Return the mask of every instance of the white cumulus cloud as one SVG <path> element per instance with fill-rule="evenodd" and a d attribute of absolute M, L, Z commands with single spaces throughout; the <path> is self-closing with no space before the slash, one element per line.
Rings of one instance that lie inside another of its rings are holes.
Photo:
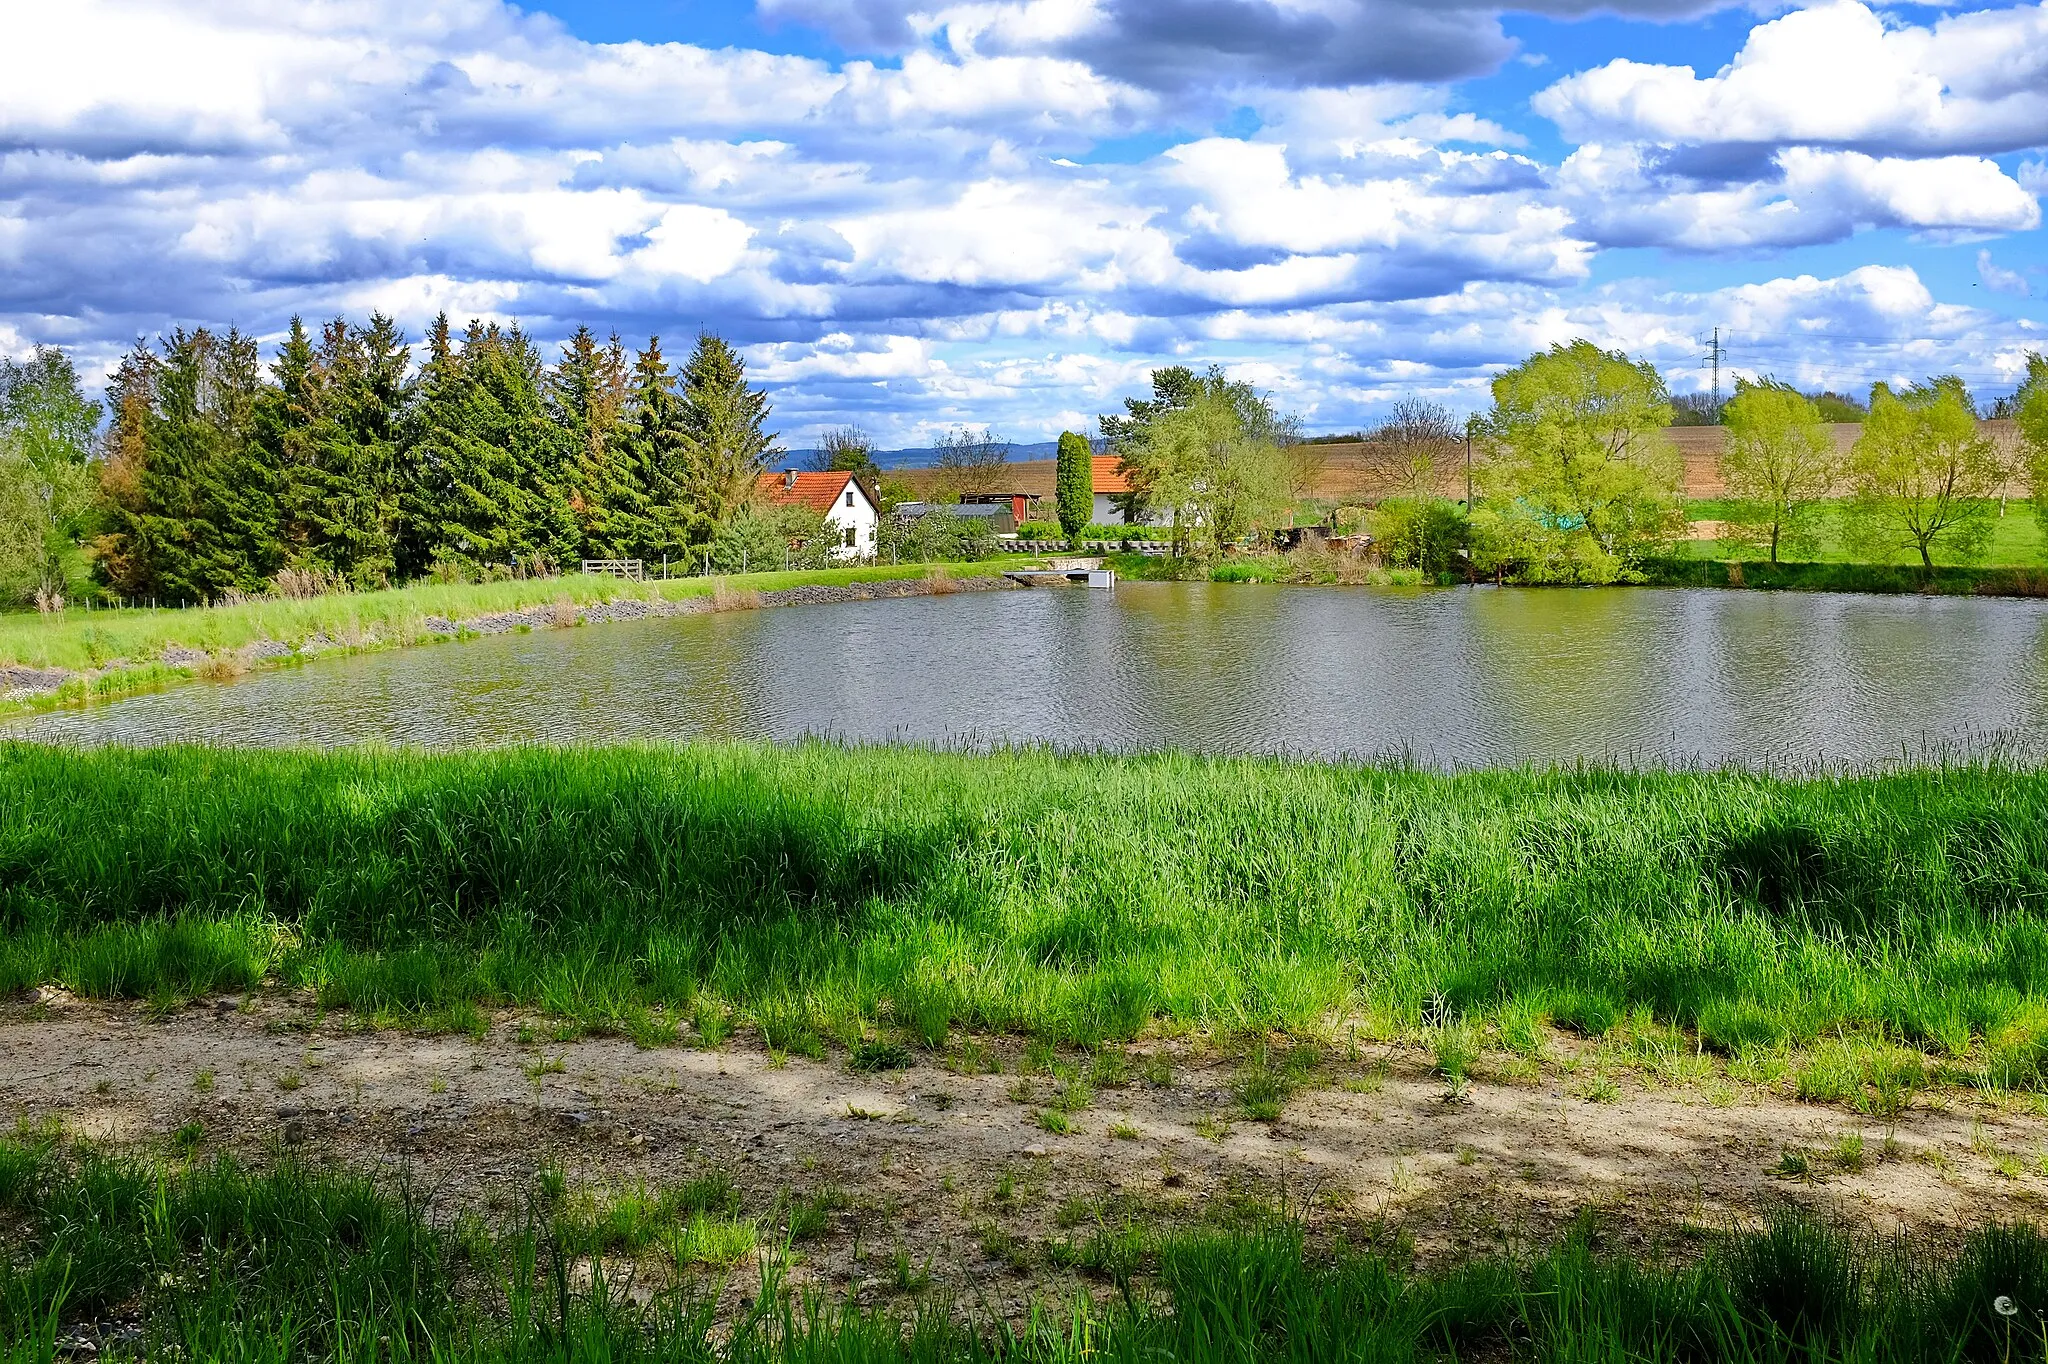
<path fill-rule="evenodd" d="M 2048 143 L 2048 3 L 1948 16 L 1930 26 L 1895 26 L 1861 0 L 1830 0 L 1760 25 L 1727 68 L 1703 78 L 1693 68 L 1620 60 L 1566 78 L 1535 96 L 1534 107 L 1575 141 L 1640 141 L 1664 144 L 1825 145 L 1897 154 L 2013 151 Z"/>

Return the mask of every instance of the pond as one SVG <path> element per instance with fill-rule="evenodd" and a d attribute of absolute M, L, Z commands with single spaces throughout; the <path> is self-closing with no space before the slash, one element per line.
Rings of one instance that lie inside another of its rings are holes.
<path fill-rule="evenodd" d="M 604 624 L 348 658 L 10 721 L 0 735 L 77 742 L 454 747 L 727 737 L 789 739 L 810 735 L 965 746 L 1044 742 L 1064 748 L 1407 758 L 1438 767 L 1589 761 L 1645 765 L 1883 765 L 1900 761 L 1994 753 L 2037 762 L 2048 755 L 2048 605 L 2031 601 L 1723 591 L 1313 588 L 1126 582 L 1110 592 L 1069 588 L 977 593 Z"/>

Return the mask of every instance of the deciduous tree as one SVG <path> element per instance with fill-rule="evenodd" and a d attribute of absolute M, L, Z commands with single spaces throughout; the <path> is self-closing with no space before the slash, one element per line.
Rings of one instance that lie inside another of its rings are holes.
<path fill-rule="evenodd" d="M 1681 461 L 1663 433 L 1672 419 L 1666 388 L 1653 366 L 1582 340 L 1554 346 L 1493 380 L 1494 408 L 1485 423 L 1489 457 L 1483 470 L 1484 506 L 1472 517 L 1477 550 L 1494 569 L 1533 581 L 1610 582 L 1630 575 L 1644 550 L 1675 533 L 1680 519 Z"/>
<path fill-rule="evenodd" d="M 1807 551 L 1817 543 L 1825 501 L 1835 490 L 1842 471 L 1834 437 L 1813 401 L 1795 388 L 1772 381 L 1738 380 L 1736 393 L 1722 411 L 1729 438 L 1721 463 L 1722 477 L 1733 506 L 1728 524 L 1739 536 L 1768 545 L 1770 563 L 1778 563 L 1781 548 Z"/>
<path fill-rule="evenodd" d="M 937 442 L 934 463 L 940 488 L 956 500 L 963 495 L 1000 492 L 1007 476 L 1010 442 L 987 428 L 979 430 L 958 428 L 940 437 Z"/>
<path fill-rule="evenodd" d="M 879 482 L 881 475 L 873 439 L 858 425 L 848 425 L 826 432 L 810 462 L 813 469 L 820 472 L 851 472 L 865 485 L 872 488 Z"/>
<path fill-rule="evenodd" d="M 0 602 L 59 601 L 85 573 L 79 546 L 92 509 L 93 477 L 88 466 L 101 407 L 85 398 L 71 359 L 55 347 L 38 347 L 24 363 L 0 359 Z"/>
<path fill-rule="evenodd" d="M 1936 551 L 1955 562 L 1968 564 L 1989 549 L 2001 474 L 1997 455 L 1976 424 L 1976 408 L 1960 378 L 1943 376 L 1895 393 L 1882 382 L 1870 392 L 1870 413 L 1849 457 L 1849 528 L 1852 542 L 1873 557 L 1909 550 L 1931 574 Z"/>
<path fill-rule="evenodd" d="M 2026 377 L 2008 403 L 2019 433 L 2021 454 L 2035 516 L 2044 536 L 2048 538 L 2048 357 L 2035 353 L 2028 356 Z"/>
<path fill-rule="evenodd" d="M 1219 367 L 1198 379 L 1190 402 L 1150 414 L 1136 440 L 1127 446 L 1124 460 L 1144 488 L 1148 506 L 1171 511 L 1179 539 L 1196 537 L 1219 552 L 1256 527 L 1268 522 L 1287 506 L 1288 492 L 1282 443 L 1293 436 L 1294 426 L 1247 383 L 1230 381 Z"/>
<path fill-rule="evenodd" d="M 1932 573 L 1937 552 L 1954 562 L 1979 560 L 1989 545 L 2002 470 L 1989 441 L 1980 432 L 1972 399 L 1959 379 L 1949 375 L 1896 392 L 1881 383 L 1874 388 L 1870 412 L 1850 457 L 1852 541 L 1874 557 L 1904 550 L 1916 554 L 1926 572 Z"/>
<path fill-rule="evenodd" d="M 1412 398 L 1397 402 L 1382 423 L 1366 437 L 1365 457 L 1373 495 L 1425 499 L 1441 495 L 1448 472 L 1462 460 L 1465 425 L 1446 405 L 1424 399 Z"/>
<path fill-rule="evenodd" d="M 1145 443 L 1151 424 L 1164 414 L 1190 406 L 1202 391 L 1202 380 L 1187 366 L 1170 366 L 1152 370 L 1150 399 L 1128 398 L 1124 400 L 1125 413 L 1103 415 L 1098 422 L 1107 451 L 1120 459 L 1120 469 L 1132 485 L 1132 492 L 1113 495 L 1113 500 L 1126 523 L 1144 522 L 1148 515 L 1147 491 L 1143 484 L 1144 471 L 1128 458 Z"/>

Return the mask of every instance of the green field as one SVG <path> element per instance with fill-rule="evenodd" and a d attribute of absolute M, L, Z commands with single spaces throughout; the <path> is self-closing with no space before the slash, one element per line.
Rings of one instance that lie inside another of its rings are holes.
<path fill-rule="evenodd" d="M 2015 499 L 1996 520 L 1987 552 L 1975 565 L 1987 568 L 2040 568 L 2048 564 L 2048 541 L 2028 502 Z M 1825 529 L 1815 550 L 1797 555 L 1781 551 L 1780 559 L 1836 564 L 1866 563 L 1866 556 L 1849 548 L 1844 539 L 1841 512 L 1832 508 L 1825 518 Z M 1679 550 L 1685 556 L 1720 560 L 1761 561 L 1768 558 L 1768 546 L 1733 540 L 1688 541 Z M 1697 500 L 1686 503 L 1686 515 L 1692 521 L 1725 521 L 1732 510 L 1729 503 L 1715 500 Z M 1918 555 L 1903 549 L 1877 561 L 1881 564 L 1919 568 Z M 1953 565 L 1937 548 L 1934 555 L 1937 565 Z"/>
<path fill-rule="evenodd" d="M 754 1026 L 770 1047 L 815 1052 L 883 1031 L 939 1046 L 956 1027 L 1090 1042 L 1158 1029 L 1240 1034 L 1275 1029 L 1408 1036 L 1430 1015 L 1464 1020 L 1506 1048 L 1539 1050 L 1545 1025 L 1743 1059 L 1809 1048 L 1816 1098 L 1907 1091 L 1937 1079 L 2032 1090 L 2048 1081 L 2048 774 L 1971 768 L 1853 778 L 1513 771 L 1456 775 L 1273 761 L 947 754 L 883 748 L 717 746 L 524 751 L 445 756 L 172 750 L 83 752 L 15 745 L 0 750 L 0 991 L 52 980 L 89 995 L 173 1001 L 270 983 L 314 989 L 324 1004 L 391 1020 L 475 1026 L 477 1004 L 528 1005 L 654 1043 Z"/>
<path fill-rule="evenodd" d="M 2048 1292 L 2048 1240 L 2030 1226 L 1980 1227 L 1954 1247 L 1863 1239 L 1790 1214 L 1758 1233 L 1721 1235 L 1683 1262 L 1596 1249 L 1593 1225 L 1555 1246 L 1422 1271 L 1399 1251 L 1307 1246 L 1297 1228 L 1270 1214 L 1159 1236 L 1140 1223 L 1098 1227 L 1071 1251 L 1097 1287 L 1074 1301 L 1043 1303 L 1022 1323 L 989 1320 L 984 1304 L 932 1301 L 866 1308 L 827 1289 L 790 1287 L 802 1233 L 792 1205 L 747 1209 L 718 1188 L 715 1214 L 689 1210 L 706 1178 L 603 1230 L 577 1225 L 558 1191 L 539 1183 L 526 1214 L 504 1224 L 450 1216 L 419 1189 L 394 1190 L 348 1172 L 286 1162 L 264 1171 L 220 1160 L 76 1153 L 34 1136 L 0 1141 L 0 1225 L 10 1226 L 9 1253 L 0 1257 L 0 1364 L 49 1364 L 72 1327 L 120 1316 L 134 1334 L 116 1357 L 189 1362 L 289 1360 L 793 1364 L 1145 1361 L 1412 1361 L 1466 1358 L 1551 1360 L 2014 1361 L 2041 1357 Z M 715 1221 L 736 1230 L 742 1298 L 721 1302 L 719 1270 L 701 1268 L 704 1227 Z"/>

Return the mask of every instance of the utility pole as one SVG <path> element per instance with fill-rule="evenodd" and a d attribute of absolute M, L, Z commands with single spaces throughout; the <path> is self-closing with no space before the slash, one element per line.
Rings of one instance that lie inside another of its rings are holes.
<path fill-rule="evenodd" d="M 1709 357 L 1712 369 L 1712 406 L 1715 422 L 1719 421 L 1722 405 L 1720 372 L 1724 351 L 1720 341 L 1720 330 L 1718 326 L 1713 330 L 1710 346 Z"/>
<path fill-rule="evenodd" d="M 1465 431 L 1464 452 L 1465 474 L 1465 508 L 1468 516 L 1473 509 L 1474 488 L 1473 469 L 1473 423 L 1468 420 Z"/>

